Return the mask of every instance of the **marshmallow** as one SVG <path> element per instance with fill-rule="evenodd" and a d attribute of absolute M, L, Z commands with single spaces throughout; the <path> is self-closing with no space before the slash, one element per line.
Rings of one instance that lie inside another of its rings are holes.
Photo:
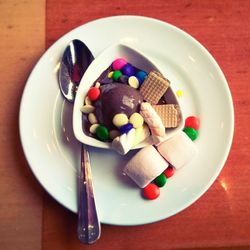
<path fill-rule="evenodd" d="M 133 146 L 135 146 L 140 143 L 144 141 L 145 140 L 150 136 L 150 132 L 148 126 L 146 124 L 142 124 L 144 125 L 135 129 L 135 137 L 133 142 Z"/>
<path fill-rule="evenodd" d="M 150 103 L 144 102 L 142 102 L 140 108 L 141 108 L 140 113 L 144 119 L 144 120 L 148 125 L 152 134 L 153 143 L 156 145 L 157 145 L 163 141 L 165 140 L 165 128 L 162 121 L 160 117 L 151 105 Z"/>
<path fill-rule="evenodd" d="M 116 137 L 112 142 L 112 148 L 118 152 L 119 153 L 123 155 L 124 155 L 132 148 L 135 138 L 135 129 L 133 128 L 127 133 L 125 133 L 121 135 Z"/>
<path fill-rule="evenodd" d="M 180 132 L 169 139 L 163 142 L 157 146 L 157 148 L 160 154 L 173 166 L 177 169 L 178 169 L 190 162 L 197 152 L 197 147 L 196 149 L 195 145 L 186 134 L 182 131 L 180 131 Z"/>
<path fill-rule="evenodd" d="M 141 188 L 145 187 L 147 185 L 163 172 L 168 166 L 168 164 L 152 145 L 143 148 L 134 155 L 126 165 L 123 171 L 128 176 Z"/>

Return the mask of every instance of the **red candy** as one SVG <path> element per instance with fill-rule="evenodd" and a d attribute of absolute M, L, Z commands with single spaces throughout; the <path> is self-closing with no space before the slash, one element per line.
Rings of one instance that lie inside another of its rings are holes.
<path fill-rule="evenodd" d="M 174 175 L 175 169 L 174 168 L 170 166 L 170 167 L 167 168 L 164 172 L 165 176 L 168 178 L 169 178 Z"/>
<path fill-rule="evenodd" d="M 145 187 L 144 188 L 142 193 L 144 197 L 145 198 L 151 200 L 153 200 L 157 198 L 160 194 L 160 188 L 155 184 L 151 183 L 149 184 Z"/>
<path fill-rule="evenodd" d="M 198 118 L 194 116 L 190 116 L 186 118 L 185 123 L 185 127 L 190 127 L 196 130 L 198 130 L 200 125 L 200 123 L 199 118 Z"/>
<path fill-rule="evenodd" d="M 88 96 L 91 101 L 95 101 L 99 98 L 100 94 L 100 89 L 96 87 L 91 87 L 88 92 Z"/>

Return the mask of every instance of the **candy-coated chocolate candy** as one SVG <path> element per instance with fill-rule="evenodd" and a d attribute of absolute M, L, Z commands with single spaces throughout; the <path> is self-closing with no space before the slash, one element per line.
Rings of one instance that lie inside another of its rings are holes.
<path fill-rule="evenodd" d="M 106 84 L 113 83 L 114 79 L 113 81 L 113 78 L 105 77 L 101 79 L 100 80 L 101 85 L 102 84 Z"/>
<path fill-rule="evenodd" d="M 87 94 L 90 100 L 92 101 L 96 101 L 100 96 L 100 89 L 95 87 L 91 87 L 88 92 L 88 94 Z"/>
<path fill-rule="evenodd" d="M 108 78 L 112 78 L 112 77 L 114 73 L 114 71 L 112 71 L 108 73 Z"/>
<path fill-rule="evenodd" d="M 127 63 L 126 59 L 122 58 L 120 58 L 116 59 L 114 62 L 113 60 L 112 67 L 114 70 L 119 70 L 123 68 Z"/>
<path fill-rule="evenodd" d="M 157 198 L 157 196 L 158 198 L 160 194 L 160 190 L 159 188 L 156 184 L 152 183 L 149 184 L 145 187 L 143 188 L 142 193 L 144 197 L 145 198 L 151 200 L 153 200 Z"/>
<path fill-rule="evenodd" d="M 119 130 L 121 134 L 128 133 L 133 127 L 134 126 L 130 123 L 128 123 L 124 125 L 119 128 Z"/>
<path fill-rule="evenodd" d="M 116 81 L 118 81 L 121 76 L 122 76 L 122 72 L 119 70 L 116 71 L 115 70 L 112 76 L 112 78 Z"/>
<path fill-rule="evenodd" d="M 117 130 L 112 130 L 109 132 L 109 136 L 111 140 L 115 139 L 116 137 L 120 135 L 120 132 Z"/>
<path fill-rule="evenodd" d="M 147 76 L 147 73 L 144 71 L 138 71 L 135 76 L 138 78 L 140 85 L 141 85 Z"/>
<path fill-rule="evenodd" d="M 123 113 L 118 113 L 120 114 L 117 114 L 114 116 L 112 121 L 115 126 L 119 128 L 120 127 L 128 123 L 128 119 L 127 115 Z"/>
<path fill-rule="evenodd" d="M 154 183 L 159 187 L 163 187 L 166 183 L 167 182 L 167 178 L 163 172 L 162 174 L 161 174 L 157 177 L 154 179 Z"/>
<path fill-rule="evenodd" d="M 171 166 L 169 166 L 164 172 L 165 176 L 168 178 L 169 178 L 174 175 L 175 169 Z"/>
<path fill-rule="evenodd" d="M 177 89 L 176 94 L 178 97 L 182 97 L 184 92 L 182 91 L 184 90 L 178 90 Z"/>
<path fill-rule="evenodd" d="M 140 113 L 134 112 L 136 113 L 134 113 L 130 116 L 129 121 L 133 126 L 134 128 L 138 128 L 142 126 L 144 122 L 144 120 Z"/>
<path fill-rule="evenodd" d="M 120 82 L 123 83 L 127 84 L 128 82 L 128 76 L 124 75 L 122 75 L 119 79 Z"/>
<path fill-rule="evenodd" d="M 194 116 L 190 116 L 186 118 L 185 123 L 185 127 L 190 127 L 196 130 L 198 130 L 200 125 L 200 122 L 198 117 Z"/>
<path fill-rule="evenodd" d="M 96 129 L 95 131 L 97 138 L 101 140 L 102 141 L 107 141 L 109 137 L 109 133 L 108 129 L 104 126 L 103 125 L 99 125 Z"/>
<path fill-rule="evenodd" d="M 189 127 L 187 127 L 182 130 L 187 134 L 189 138 L 193 141 L 198 137 L 198 131 L 193 128 Z"/>
<path fill-rule="evenodd" d="M 137 77 L 134 76 L 130 76 L 128 79 L 128 84 L 132 87 L 136 89 L 139 87 L 139 79 L 138 81 Z"/>
<path fill-rule="evenodd" d="M 122 69 L 122 72 L 124 75 L 131 76 L 135 75 L 135 69 L 131 64 L 127 63 Z"/>

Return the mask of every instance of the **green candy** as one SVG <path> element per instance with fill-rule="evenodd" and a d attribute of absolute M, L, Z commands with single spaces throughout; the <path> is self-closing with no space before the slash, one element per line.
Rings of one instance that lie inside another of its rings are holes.
<path fill-rule="evenodd" d="M 167 182 L 167 178 L 164 174 L 163 172 L 162 174 L 157 177 L 154 179 L 154 183 L 159 187 L 163 187 L 166 183 Z"/>
<path fill-rule="evenodd" d="M 198 136 L 198 131 L 193 128 L 189 127 L 184 128 L 183 130 L 192 141 L 194 141 Z"/>
<path fill-rule="evenodd" d="M 122 72 L 120 70 L 116 70 L 116 72 L 115 70 L 112 76 L 112 78 L 116 81 L 118 81 L 121 76 L 122 76 Z"/>
<path fill-rule="evenodd" d="M 95 133 L 96 133 L 97 138 L 101 140 L 102 141 L 107 141 L 109 138 L 109 131 L 105 126 L 101 125 L 99 125 L 96 129 Z"/>

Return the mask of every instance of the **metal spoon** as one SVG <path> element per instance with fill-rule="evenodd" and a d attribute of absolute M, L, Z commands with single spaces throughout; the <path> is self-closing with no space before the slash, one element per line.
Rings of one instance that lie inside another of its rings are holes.
<path fill-rule="evenodd" d="M 89 155 L 87 148 L 84 144 L 82 144 L 81 157 L 81 168 L 78 186 L 78 237 L 81 242 L 90 244 L 93 243 L 99 239 L 101 231 L 100 223 L 98 217 L 95 204 L 92 182 Z M 79 40 L 72 40 L 65 50 L 61 61 L 58 78 L 61 92 L 67 101 L 74 102 L 77 87 L 84 73 L 94 58 L 91 52 L 85 44 Z"/>
<path fill-rule="evenodd" d="M 76 90 L 79 83 L 83 75 L 90 64 L 94 58 L 90 50 L 84 43 L 79 40 L 72 40 L 66 48 L 63 55 L 60 66 L 59 73 L 59 83 L 61 91 L 66 100 L 71 101 L 69 102 L 74 102 Z"/>

